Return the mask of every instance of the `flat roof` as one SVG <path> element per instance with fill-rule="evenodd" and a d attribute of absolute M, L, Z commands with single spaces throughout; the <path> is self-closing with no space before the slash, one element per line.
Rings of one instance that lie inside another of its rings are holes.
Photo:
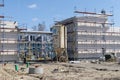
<path fill-rule="evenodd" d="M 73 23 L 77 21 L 86 22 L 87 21 L 88 22 L 92 22 L 90 23 L 94 22 L 92 23 L 99 22 L 104 22 L 108 19 L 106 17 L 102 16 L 91 16 L 87 15 L 89 16 L 75 16 L 65 19 L 61 21 L 56 22 L 55 24 L 60 24 L 65 25 Z"/>
<path fill-rule="evenodd" d="M 56 22 L 55 24 L 61 24 L 65 25 L 73 22 L 74 20 L 75 18 L 76 20 L 76 16 L 75 16 L 73 17 L 72 17 L 65 19 L 61 21 Z"/>

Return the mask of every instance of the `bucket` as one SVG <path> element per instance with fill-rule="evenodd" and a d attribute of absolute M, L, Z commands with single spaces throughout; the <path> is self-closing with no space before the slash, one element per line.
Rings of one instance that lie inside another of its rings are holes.
<path fill-rule="evenodd" d="M 28 68 L 30 64 L 29 63 L 28 61 L 26 64 L 27 69 Z"/>
<path fill-rule="evenodd" d="M 18 68 L 18 64 L 15 64 L 15 71 L 18 71 L 19 67 Z"/>

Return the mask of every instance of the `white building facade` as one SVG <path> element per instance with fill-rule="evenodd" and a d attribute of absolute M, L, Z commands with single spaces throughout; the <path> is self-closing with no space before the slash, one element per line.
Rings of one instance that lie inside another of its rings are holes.
<path fill-rule="evenodd" d="M 91 58 L 94 59 L 92 58 L 97 58 L 97 59 L 104 56 L 106 54 L 115 53 L 115 55 L 119 56 L 120 50 L 120 32 L 114 32 L 109 30 L 110 28 L 111 26 L 112 28 L 112 23 L 109 23 L 108 20 L 108 16 L 103 14 L 101 15 L 92 15 L 91 17 L 91 15 L 79 17 L 75 17 L 69 18 L 65 20 L 59 22 L 56 24 L 61 24 L 67 27 L 67 51 L 70 59 L 84 59 L 89 58 L 87 59 Z"/>
<path fill-rule="evenodd" d="M 18 54 L 18 40 L 17 42 L 18 38 L 18 30 L 17 26 L 18 26 L 17 22 L 11 21 L 0 21 L 0 61 L 17 61 L 18 59 L 17 54 L 18 56 L 17 52 Z"/>

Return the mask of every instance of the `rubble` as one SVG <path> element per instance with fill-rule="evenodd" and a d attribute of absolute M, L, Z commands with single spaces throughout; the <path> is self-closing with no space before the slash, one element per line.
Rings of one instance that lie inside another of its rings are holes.
<path fill-rule="evenodd" d="M 26 68 L 26 65 L 19 65 L 19 70 L 17 71 L 19 72 L 15 71 L 14 64 L 6 64 L 4 67 L 1 63 L 0 66 L 0 80 L 120 80 L 119 76 L 120 74 L 120 69 L 118 64 L 116 63 L 104 63 L 106 62 L 99 64 L 87 63 L 80 61 L 82 62 L 74 64 L 68 63 L 46 63 L 48 64 L 41 63 L 33 64 L 28 67 L 34 67 L 34 69 L 36 65 L 39 67 L 44 68 L 44 73 L 42 74 L 28 74 L 29 72 L 29 68 Z"/>

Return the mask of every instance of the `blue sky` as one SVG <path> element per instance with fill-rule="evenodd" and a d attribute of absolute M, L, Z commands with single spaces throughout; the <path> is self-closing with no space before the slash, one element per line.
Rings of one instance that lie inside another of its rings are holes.
<path fill-rule="evenodd" d="M 86 9 L 86 11 L 95 11 L 96 8 L 96 12 L 100 12 L 102 8 L 109 12 L 113 9 L 111 9 L 113 6 L 114 10 L 114 16 L 115 26 L 120 26 L 120 0 L 5 0 L 5 6 L 4 8 L 0 10 L 0 14 L 4 14 L 6 16 L 6 20 L 11 20 L 19 22 L 19 24 L 26 24 L 30 29 L 33 26 L 38 24 L 39 23 L 45 22 L 47 28 L 45 29 L 49 31 L 49 27 L 53 25 L 54 21 L 57 21 L 71 17 L 76 15 L 77 14 L 73 13 L 74 11 L 75 6 L 77 10 L 85 11 L 85 7 Z M 14 17 L 12 18 L 7 18 L 9 17 Z"/>

